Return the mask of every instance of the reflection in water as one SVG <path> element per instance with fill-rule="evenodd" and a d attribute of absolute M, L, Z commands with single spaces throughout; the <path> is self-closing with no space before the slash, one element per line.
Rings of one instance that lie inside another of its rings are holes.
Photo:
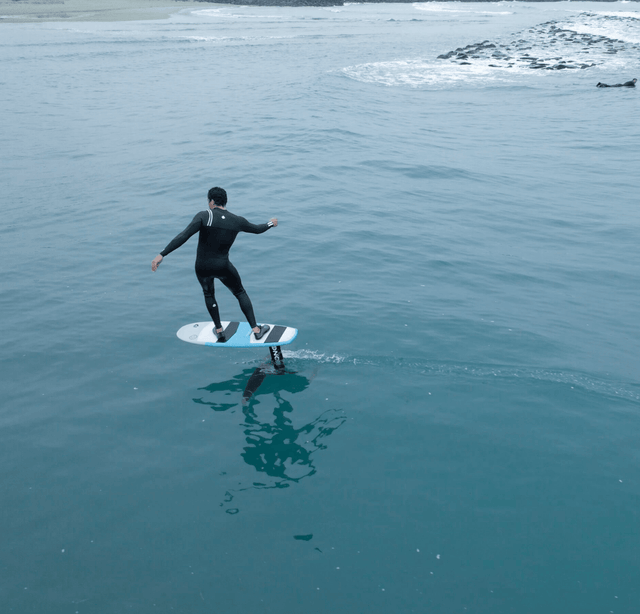
<path fill-rule="evenodd" d="M 293 411 L 291 404 L 275 393 L 278 405 L 273 411 L 274 419 L 273 423 L 259 421 L 255 413 L 250 410 L 245 410 L 245 433 L 247 444 L 242 455 L 246 463 L 274 478 L 278 478 L 280 487 L 287 482 L 296 482 L 305 477 L 313 475 L 316 471 L 312 457 L 313 452 L 327 448 L 321 441 L 343 424 L 346 419 L 342 411 L 334 410 L 327 410 L 313 421 L 296 430 L 286 414 Z M 255 486 L 270 487 L 265 484 L 254 483 Z"/>
<path fill-rule="evenodd" d="M 343 410 L 332 409 L 324 411 L 312 421 L 296 428 L 290 417 L 294 409 L 290 401 L 283 397 L 282 393 L 298 394 L 308 388 L 311 379 L 297 373 L 277 370 L 267 364 L 257 369 L 246 369 L 239 375 L 227 381 L 212 384 L 202 389 L 213 395 L 223 394 L 229 399 L 222 402 L 194 398 L 194 402 L 210 406 L 215 411 L 223 411 L 240 406 L 237 400 L 242 390 L 242 408 L 244 419 L 242 426 L 247 444 L 240 454 L 246 464 L 265 476 L 259 481 L 252 482 L 250 486 L 242 487 L 226 492 L 222 505 L 228 513 L 237 513 L 239 509 L 227 507 L 234 499 L 235 493 L 256 489 L 286 488 L 315 473 L 314 453 L 326 449 L 325 439 L 347 421 Z M 270 401 L 276 401 L 273 410 L 266 416 L 259 406 Z"/>

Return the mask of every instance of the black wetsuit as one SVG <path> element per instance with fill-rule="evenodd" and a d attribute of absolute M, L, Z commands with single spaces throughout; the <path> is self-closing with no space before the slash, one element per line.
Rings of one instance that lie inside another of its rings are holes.
<path fill-rule="evenodd" d="M 219 208 L 199 212 L 185 230 L 175 237 L 160 254 L 164 257 L 185 243 L 190 237 L 199 231 L 199 238 L 195 268 L 196 274 L 203 290 L 206 306 L 217 329 L 222 328 L 219 312 L 214 292 L 214 279 L 218 278 L 236 297 L 244 314 L 252 328 L 257 326 L 251 302 L 241 283 L 241 279 L 236 269 L 229 260 L 228 253 L 239 232 L 261 234 L 273 226 L 272 222 L 256 225 L 249 222 L 244 218 Z"/>

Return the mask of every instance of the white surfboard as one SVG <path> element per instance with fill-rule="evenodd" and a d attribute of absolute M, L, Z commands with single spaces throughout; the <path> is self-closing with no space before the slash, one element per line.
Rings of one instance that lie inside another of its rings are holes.
<path fill-rule="evenodd" d="M 214 332 L 214 325 L 212 321 L 188 324 L 182 327 L 177 331 L 178 338 L 186 342 L 208 346 L 240 348 L 251 348 L 287 345 L 295 339 L 298 333 L 297 329 L 291 327 L 270 324 L 270 329 L 260 340 L 256 339 L 249 324 L 245 322 L 229 322 L 223 321 L 222 325 L 225 331 L 227 342 L 219 342 Z"/>

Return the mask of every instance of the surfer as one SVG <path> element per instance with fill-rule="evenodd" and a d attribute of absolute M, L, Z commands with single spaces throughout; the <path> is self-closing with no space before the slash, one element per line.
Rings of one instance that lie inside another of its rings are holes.
<path fill-rule="evenodd" d="M 177 235 L 152 261 L 152 271 L 156 271 L 164 257 L 185 243 L 190 237 L 199 232 L 199 237 L 195 267 L 196 275 L 202 287 L 207 309 L 215 325 L 215 333 L 219 342 L 226 341 L 214 292 L 214 279 L 219 279 L 236 297 L 243 312 L 254 333 L 256 339 L 261 339 L 271 328 L 267 325 L 257 326 L 251 301 L 243 287 L 237 270 L 229 260 L 228 253 L 239 232 L 259 234 L 278 224 L 277 218 L 272 218 L 269 222 L 256 225 L 226 210 L 227 198 L 226 191 L 219 187 L 212 187 L 208 193 L 209 209 L 198 213 L 184 231 Z"/>
<path fill-rule="evenodd" d="M 614 84 L 616 85 L 610 85 L 598 82 L 597 87 L 635 87 L 637 80 L 636 78 L 624 83 Z"/>

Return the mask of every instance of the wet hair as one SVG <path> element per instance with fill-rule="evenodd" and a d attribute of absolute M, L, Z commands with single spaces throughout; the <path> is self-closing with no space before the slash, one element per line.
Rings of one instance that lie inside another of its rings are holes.
<path fill-rule="evenodd" d="M 212 187 L 208 192 L 208 202 L 213 200 L 217 206 L 225 206 L 227 202 L 227 194 L 225 190 L 219 187 Z"/>

